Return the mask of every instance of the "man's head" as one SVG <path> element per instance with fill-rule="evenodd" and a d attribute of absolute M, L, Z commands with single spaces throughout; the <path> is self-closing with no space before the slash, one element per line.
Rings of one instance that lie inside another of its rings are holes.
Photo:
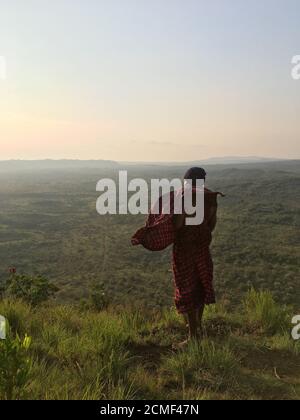
<path fill-rule="evenodd" d="M 196 181 L 198 180 L 202 180 L 202 178 L 205 182 L 206 176 L 206 172 L 203 168 L 197 167 L 192 167 L 186 172 L 184 176 L 184 180 L 191 180 L 192 182 L 193 187 L 196 187 Z"/>

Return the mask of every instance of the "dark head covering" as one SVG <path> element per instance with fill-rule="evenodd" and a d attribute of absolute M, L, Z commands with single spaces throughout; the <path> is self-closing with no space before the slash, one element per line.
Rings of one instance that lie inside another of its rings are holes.
<path fill-rule="evenodd" d="M 206 179 L 206 172 L 203 168 L 197 167 L 192 167 L 185 173 L 184 178 L 186 180 L 192 180 L 193 187 L 197 186 L 196 185 L 196 180 Z"/>

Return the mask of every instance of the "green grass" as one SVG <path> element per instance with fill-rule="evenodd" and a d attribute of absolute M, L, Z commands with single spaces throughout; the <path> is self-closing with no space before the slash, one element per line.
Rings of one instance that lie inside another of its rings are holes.
<path fill-rule="evenodd" d="M 261 291 L 257 292 L 255 289 L 251 289 L 247 294 L 244 300 L 244 305 L 247 316 L 250 323 L 260 328 L 263 332 L 268 333 L 274 333 L 284 331 L 290 321 L 288 317 L 288 308 L 285 306 L 280 306 L 276 304 L 272 294 L 268 291 Z"/>
<path fill-rule="evenodd" d="M 119 399 L 195 399 L 200 400 L 251 399 L 300 399 L 300 343 L 292 340 L 290 334 L 292 326 L 287 323 L 288 318 L 292 319 L 293 311 L 276 304 L 269 292 L 258 293 L 251 291 L 246 297 L 243 305 L 233 312 L 223 304 L 206 309 L 204 324 L 205 337 L 201 343 L 192 343 L 184 350 L 173 352 L 172 344 L 183 340 L 187 333 L 185 323 L 173 309 L 168 310 L 144 312 L 140 310 L 120 307 L 111 307 L 101 312 L 96 312 L 72 306 L 56 306 L 46 305 L 35 309 L 21 302 L 0 301 L 0 311 L 9 321 L 11 328 L 10 339 L 14 340 L 17 334 L 23 339 L 26 333 L 31 337 L 31 344 L 25 354 L 17 354 L 20 363 L 30 361 L 30 371 L 24 380 L 23 389 L 18 389 L 14 398 L 47 399 L 80 399 L 84 400 Z M 4 400 L 3 386 L 0 396 Z"/>
<path fill-rule="evenodd" d="M 196 383 L 199 389 L 200 384 L 204 390 L 216 390 L 225 389 L 231 386 L 238 372 L 239 366 L 238 360 L 227 345 L 216 345 L 212 340 L 205 339 L 200 344 L 191 342 L 185 350 L 169 355 L 165 356 L 162 364 L 162 368 L 165 373 L 171 377 L 174 382 L 179 383 L 182 381 L 183 392 L 186 386 L 192 386 Z"/>

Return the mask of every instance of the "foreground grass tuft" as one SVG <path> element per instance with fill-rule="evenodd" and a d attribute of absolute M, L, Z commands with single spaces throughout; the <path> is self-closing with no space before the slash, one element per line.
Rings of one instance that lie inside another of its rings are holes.
<path fill-rule="evenodd" d="M 230 386 L 234 380 L 239 368 L 239 362 L 227 346 L 218 346 L 212 341 L 205 339 L 201 343 L 191 342 L 186 349 L 165 357 L 163 363 L 163 368 L 167 374 L 171 376 L 173 380 L 179 383 L 182 381 L 184 385 L 196 383 L 201 385 L 207 389 L 220 389 L 220 387 Z"/>
<path fill-rule="evenodd" d="M 284 306 L 282 307 L 276 304 L 273 297 L 271 293 L 267 291 L 257 291 L 252 288 L 247 294 L 244 300 L 244 305 L 245 311 L 249 321 L 256 326 L 266 333 L 273 333 L 285 331 L 290 321 L 288 318 L 288 309 Z"/>

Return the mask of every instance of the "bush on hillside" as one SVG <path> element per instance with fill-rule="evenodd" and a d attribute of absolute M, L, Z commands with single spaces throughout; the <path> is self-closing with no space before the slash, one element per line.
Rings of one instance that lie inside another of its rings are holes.
<path fill-rule="evenodd" d="M 29 304 L 33 306 L 36 306 L 46 301 L 55 294 L 59 289 L 54 285 L 46 278 L 40 275 L 35 276 L 31 276 L 23 274 L 20 275 L 16 274 L 11 274 L 5 285 L 4 296 L 7 298 L 20 299 Z"/>

